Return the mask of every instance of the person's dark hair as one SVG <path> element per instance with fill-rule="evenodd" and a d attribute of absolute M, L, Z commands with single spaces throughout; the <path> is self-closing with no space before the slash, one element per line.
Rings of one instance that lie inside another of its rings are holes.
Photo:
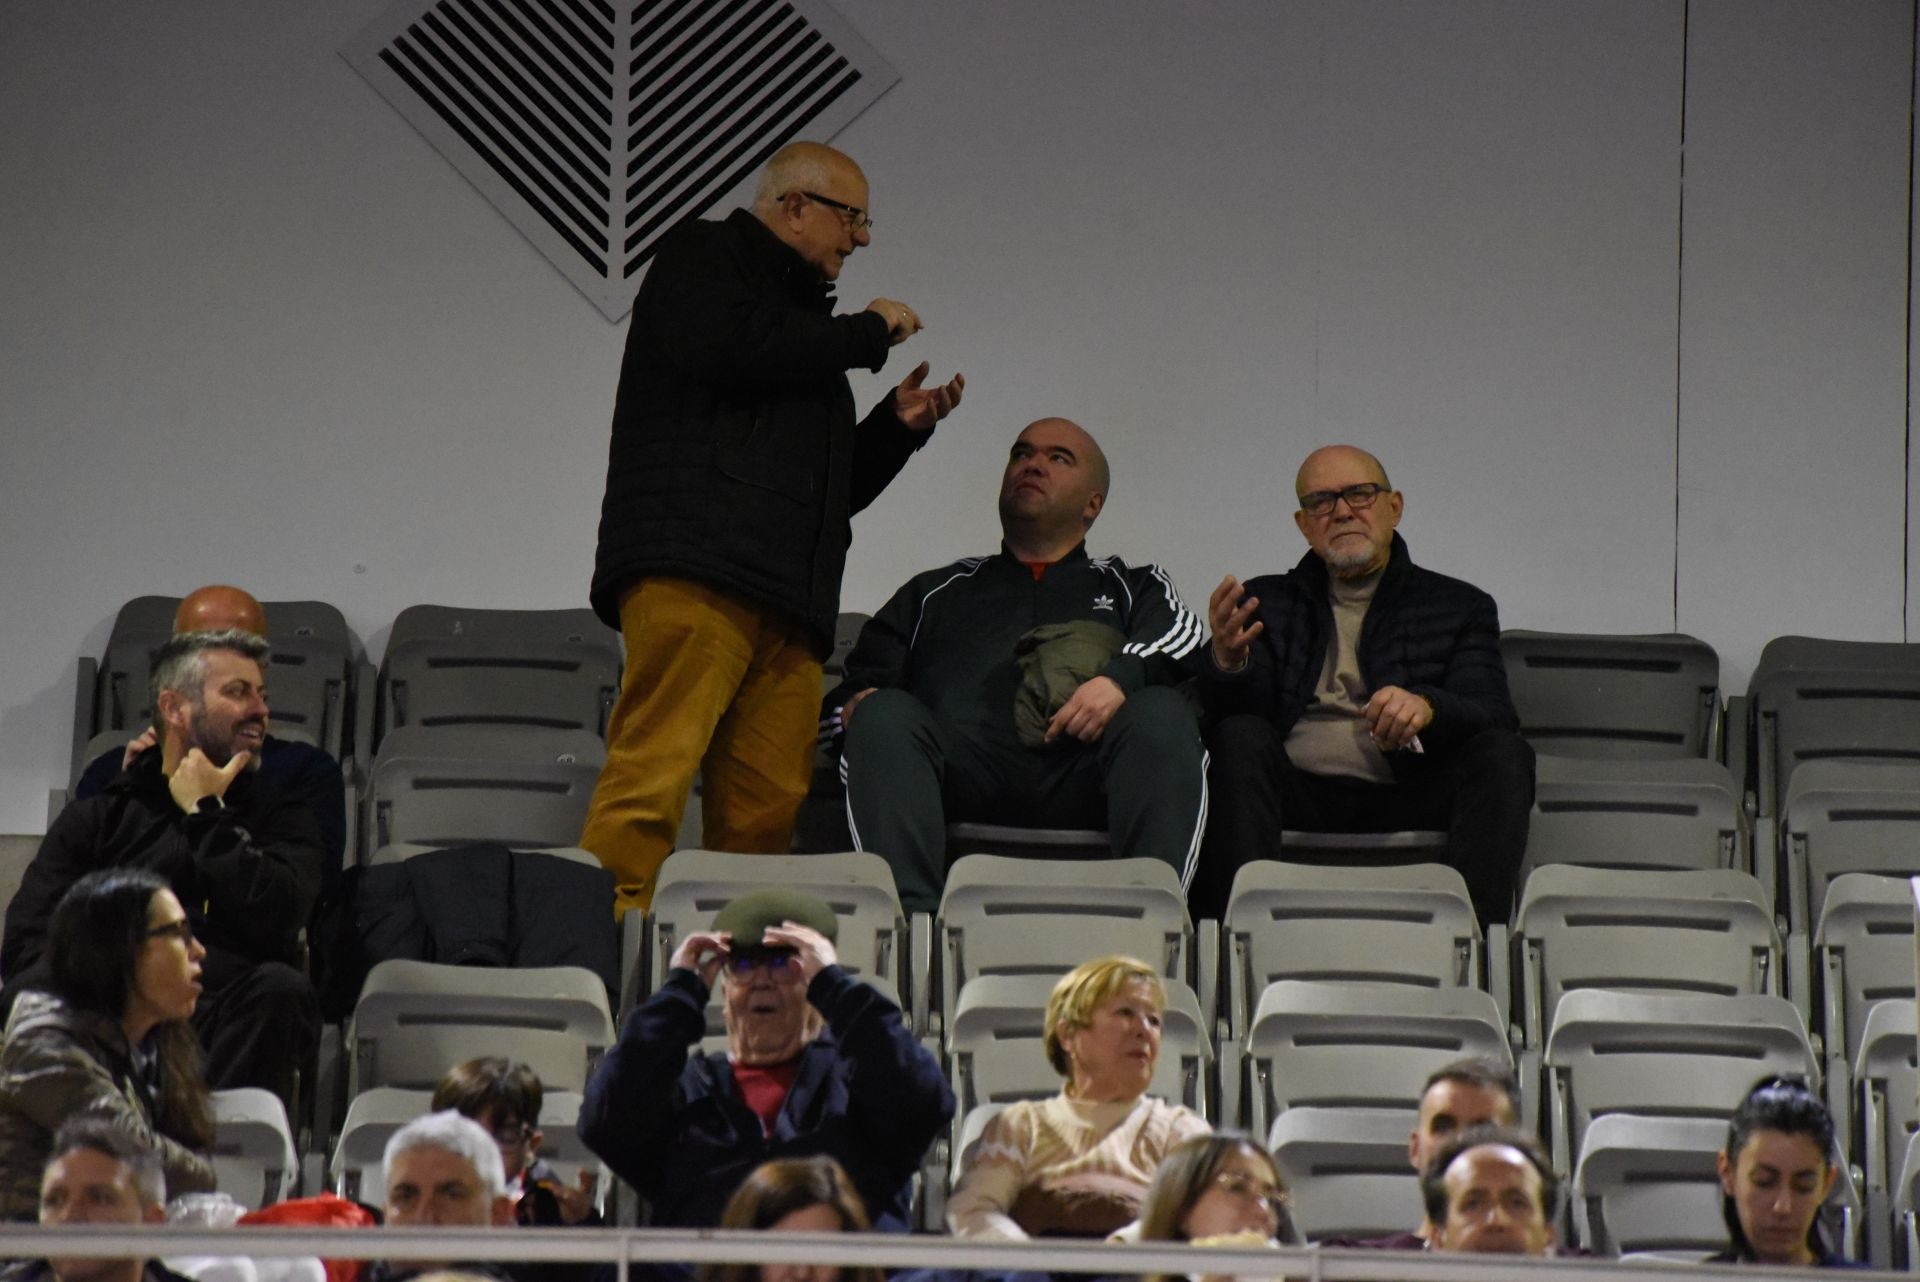
<path fill-rule="evenodd" d="M 477 1120 L 491 1111 L 496 1121 L 511 1121 L 537 1127 L 543 1104 L 543 1085 L 531 1066 L 499 1056 L 483 1056 L 465 1062 L 452 1069 L 437 1085 L 431 1101 L 431 1111 L 453 1110 Z"/>
<path fill-rule="evenodd" d="M 729 1199 L 717 1226 L 724 1229 L 767 1229 L 790 1214 L 818 1205 L 830 1205 L 838 1213 L 843 1231 L 865 1231 L 871 1226 L 862 1200 L 843 1169 L 831 1157 L 817 1156 L 808 1158 L 775 1160 L 762 1164 L 751 1173 Z M 757 1282 L 759 1271 L 753 1264 L 727 1263 L 701 1266 L 697 1282 Z M 874 1268 L 842 1270 L 840 1282 L 882 1282 L 883 1272 Z"/>
<path fill-rule="evenodd" d="M 1757 1131 L 1767 1130 L 1808 1137 L 1831 1166 L 1836 1132 L 1830 1112 L 1802 1075 L 1775 1075 L 1761 1079 L 1748 1092 L 1730 1118 L 1724 1152 L 1730 1165 L 1737 1165 L 1741 1153 Z M 1723 1192 L 1722 1213 L 1729 1235 L 1729 1253 L 1739 1260 L 1754 1260 L 1755 1253 L 1741 1223 L 1735 1198 Z M 1807 1244 L 1816 1259 L 1824 1259 L 1834 1253 L 1825 1241 L 1817 1212 L 1808 1229 Z"/>
<path fill-rule="evenodd" d="M 1519 1101 L 1519 1085 L 1517 1075 L 1511 1064 L 1489 1057 L 1468 1057 L 1453 1061 L 1437 1069 L 1426 1079 L 1421 1092 L 1421 1099 L 1436 1085 L 1442 1082 L 1450 1082 L 1490 1091 L 1498 1091 L 1504 1094 L 1511 1108 L 1517 1112 Z"/>
<path fill-rule="evenodd" d="M 1257 1156 L 1266 1165 L 1284 1196 L 1284 1181 L 1266 1148 L 1248 1134 L 1233 1130 L 1223 1130 L 1185 1140 L 1168 1152 L 1157 1167 L 1141 1208 L 1140 1241 L 1185 1241 L 1182 1223 L 1234 1154 L 1244 1150 Z M 1292 1242 L 1295 1236 L 1290 1216 L 1282 1211 L 1276 1223 L 1275 1238 L 1281 1242 Z M 1158 1282 L 1167 1275 L 1156 1275 L 1148 1282 Z"/>
<path fill-rule="evenodd" d="M 126 1169 L 130 1181 L 145 1205 L 164 1206 L 166 1202 L 164 1168 L 157 1152 L 122 1129 L 99 1117 L 79 1116 L 64 1122 L 55 1133 L 46 1166 L 76 1151 L 92 1151 L 114 1160 Z"/>
<path fill-rule="evenodd" d="M 170 888 L 166 880 L 149 869 L 128 867 L 99 870 L 76 880 L 57 904 L 50 919 L 47 948 L 53 992 L 72 1008 L 119 1022 L 125 1015 L 134 990 L 135 965 L 144 948 L 154 895 Z M 211 1144 L 215 1127 L 201 1065 L 201 1049 L 190 1022 L 170 1021 L 157 1026 L 149 1037 L 161 1067 L 156 1107 L 155 1128 L 191 1147 L 204 1149 Z"/>
<path fill-rule="evenodd" d="M 1469 1127 L 1452 1135 L 1437 1149 L 1427 1169 L 1421 1174 L 1420 1185 L 1427 1218 L 1436 1229 L 1446 1222 L 1448 1205 L 1445 1175 L 1448 1168 L 1464 1152 L 1484 1146 L 1510 1147 L 1521 1153 L 1539 1174 L 1541 1183 L 1541 1210 L 1547 1223 L 1552 1224 L 1556 1214 L 1559 1196 L 1559 1185 L 1548 1157 L 1536 1136 L 1520 1128 L 1495 1125 Z"/>

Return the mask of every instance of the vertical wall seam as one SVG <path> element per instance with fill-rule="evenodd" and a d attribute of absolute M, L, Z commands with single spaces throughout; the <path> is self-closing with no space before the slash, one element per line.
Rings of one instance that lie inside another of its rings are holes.
<path fill-rule="evenodd" d="M 1912 641 L 1910 620 L 1911 566 L 1914 531 L 1912 523 L 1913 445 L 1913 348 L 1915 337 L 1913 322 L 1914 280 L 1915 146 L 1916 96 L 1920 96 L 1920 0 L 1916 0 L 1910 8 L 1910 71 L 1907 195 L 1908 250 L 1906 268 L 1905 350 L 1903 400 L 1903 531 L 1901 588 L 1902 588 L 1902 641 Z"/>
<path fill-rule="evenodd" d="M 1674 631 L 1680 631 L 1679 613 L 1681 538 L 1681 447 L 1684 327 L 1685 162 L 1690 20 L 1690 0 L 1683 0 L 1682 71 L 1680 94 L 1676 260 L 1674 399 L 1673 492 L 1673 541 L 1671 607 Z"/>

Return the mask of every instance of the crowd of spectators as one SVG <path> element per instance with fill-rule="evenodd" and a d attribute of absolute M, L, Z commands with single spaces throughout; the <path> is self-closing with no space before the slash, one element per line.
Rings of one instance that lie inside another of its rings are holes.
<path fill-rule="evenodd" d="M 1111 463 L 1089 430 L 1062 417 L 1040 418 L 1015 437 L 999 484 L 1000 549 L 915 575 L 865 627 L 823 709 L 820 655 L 831 645 L 852 514 L 878 497 L 961 400 L 964 378 L 929 387 L 923 362 L 857 421 L 847 370 L 875 369 L 924 327 L 918 310 L 891 298 L 836 316 L 830 288 L 847 256 L 871 243 L 867 178 L 849 156 L 803 142 L 772 155 L 749 208 L 666 236 L 641 287 L 619 383 L 591 604 L 626 642 L 626 666 L 581 844 L 612 872 L 617 911 L 647 909 L 696 770 L 706 779 L 705 846 L 730 851 L 785 851 L 812 775 L 816 714 L 839 758 L 853 843 L 887 858 L 909 912 L 938 906 L 955 819 L 1103 826 L 1118 852 L 1170 862 L 1196 916 L 1218 917 L 1234 874 L 1286 827 L 1345 833 L 1437 828 L 1485 923 L 1506 921 L 1527 836 L 1535 767 L 1506 686 L 1496 604 L 1484 591 L 1416 564 L 1398 528 L 1406 503 L 1377 457 L 1352 445 L 1317 448 L 1298 465 L 1294 521 L 1308 549 L 1288 572 L 1220 582 L 1200 619 L 1156 566 L 1088 555 L 1086 537 L 1112 491 Z M 267 733 L 265 612 L 237 588 L 191 594 L 153 662 L 152 729 L 92 764 L 27 869 L 0 938 L 0 1219 L 140 1224 L 215 1188 L 210 1088 L 263 1087 L 298 1116 L 321 1025 L 307 951 L 318 905 L 342 875 L 340 763 Z M 953 1125 L 955 1092 L 893 998 L 840 962 L 836 913 L 814 896 L 772 887 L 737 897 L 674 946 L 667 975 L 631 1013 L 585 1085 L 578 1135 L 642 1200 L 652 1226 L 825 1232 L 906 1231 L 928 1151 Z M 1154 1090 L 1167 994 L 1153 966 L 1107 955 L 1062 975 L 1044 1010 L 1043 1049 L 1061 1090 L 1002 1110 L 963 1156 L 946 1212 L 953 1237 L 1272 1247 L 1302 1241 L 1280 1168 L 1257 1137 L 1225 1132 Z M 482 1232 L 606 1224 L 593 1175 L 563 1181 L 542 1158 L 543 1083 L 507 1047 L 448 1069 L 426 1112 L 386 1144 L 380 1213 L 392 1227 L 451 1229 L 448 1259 L 372 1261 L 366 1282 L 439 1274 L 563 1282 L 579 1270 L 458 1261 Z M 1505 1066 L 1463 1060 L 1428 1079 L 1407 1150 L 1423 1199 L 1417 1228 L 1345 1247 L 1547 1255 L 1556 1251 L 1560 1184 L 1535 1137 L 1515 1127 L 1519 1087 Z M 1817 1222 L 1835 1179 L 1833 1119 L 1805 1081 L 1769 1077 L 1737 1105 L 1719 1161 L 1730 1263 L 1844 1265 Z M 9 1265 L 8 1280 L 174 1282 L 162 1261 L 58 1257 Z M 877 1270 L 783 1265 L 701 1267 L 703 1282 L 875 1282 Z M 372 1209 L 316 1206 L 316 1221 L 372 1220 Z M 726 1049 L 701 1050 L 717 994 Z"/>

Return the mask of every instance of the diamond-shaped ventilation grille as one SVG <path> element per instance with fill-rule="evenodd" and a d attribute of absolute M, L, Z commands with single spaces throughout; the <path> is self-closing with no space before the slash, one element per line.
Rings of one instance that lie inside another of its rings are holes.
<path fill-rule="evenodd" d="M 893 70 L 821 0 L 650 0 L 617 10 L 603 0 L 406 0 L 390 8 L 352 40 L 342 54 L 613 321 L 630 310 L 634 281 L 664 232 L 684 216 L 703 212 L 791 138 L 829 138 L 899 79 Z"/>

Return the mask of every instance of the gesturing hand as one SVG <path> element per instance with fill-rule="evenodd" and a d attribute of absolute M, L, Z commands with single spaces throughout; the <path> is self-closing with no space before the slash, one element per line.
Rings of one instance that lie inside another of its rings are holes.
<path fill-rule="evenodd" d="M 918 332 L 923 327 L 917 313 L 903 302 L 882 298 L 876 298 L 870 302 L 865 310 L 881 316 L 888 326 L 889 345 L 897 345 Z"/>
<path fill-rule="evenodd" d="M 1224 671 L 1235 671 L 1245 666 L 1253 639 L 1263 631 L 1264 624 L 1254 619 L 1259 603 L 1258 598 L 1246 597 L 1243 584 L 1228 574 L 1214 590 L 1210 597 L 1209 614 L 1212 633 L 1211 647 L 1215 664 Z"/>
<path fill-rule="evenodd" d="M 929 388 L 920 386 L 931 368 L 927 362 L 920 362 L 895 389 L 895 413 L 900 422 L 910 430 L 920 432 L 928 431 L 960 403 L 965 384 L 964 376 L 958 372 L 949 383 Z"/>
<path fill-rule="evenodd" d="M 251 758 L 251 753 L 244 750 L 236 752 L 225 767 L 216 767 L 199 747 L 189 749 L 176 766 L 168 781 L 170 794 L 183 812 L 192 812 L 204 797 L 223 798 L 229 787 Z"/>
<path fill-rule="evenodd" d="M 138 736 L 127 743 L 123 754 L 122 769 L 130 767 L 136 757 L 157 743 L 157 731 L 150 726 Z"/>

